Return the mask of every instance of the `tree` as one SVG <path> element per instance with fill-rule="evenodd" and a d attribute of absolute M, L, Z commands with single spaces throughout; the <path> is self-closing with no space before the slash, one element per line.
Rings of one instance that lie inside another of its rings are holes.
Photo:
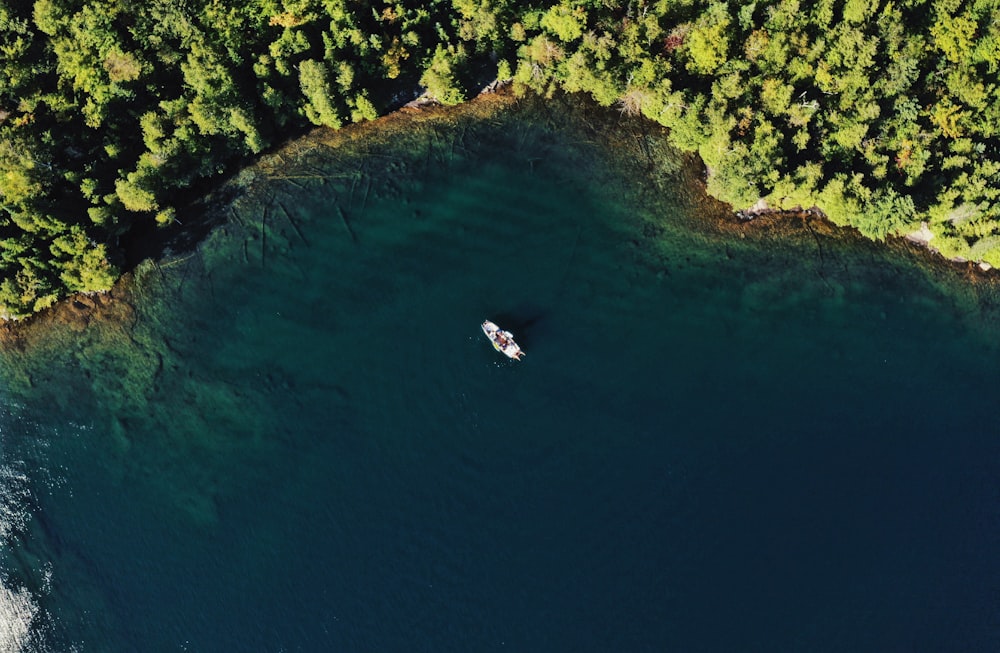
<path fill-rule="evenodd" d="M 583 35 L 587 20 L 585 10 L 580 6 L 573 7 L 564 1 L 552 7 L 541 17 L 541 26 L 550 33 L 556 36 L 560 41 L 565 42 L 575 41 Z"/>
<path fill-rule="evenodd" d="M 56 260 L 62 261 L 60 278 L 69 292 L 97 292 L 109 290 L 118 276 L 118 271 L 108 260 L 108 255 L 105 245 L 95 243 L 80 227 L 72 227 L 69 232 L 53 240 L 51 250 Z"/>
<path fill-rule="evenodd" d="M 685 39 L 686 51 L 689 58 L 687 67 L 692 73 L 703 75 L 711 75 L 728 59 L 730 20 L 727 6 L 723 3 L 717 2 L 711 5 L 687 34 Z"/>
<path fill-rule="evenodd" d="M 464 52 L 456 48 L 449 48 L 439 45 L 435 50 L 431 59 L 420 78 L 420 82 L 427 90 L 428 94 L 442 104 L 449 105 L 457 104 L 465 100 L 465 94 L 456 79 L 455 68 L 461 65 L 465 57 Z"/>
<path fill-rule="evenodd" d="M 336 129 L 340 128 L 343 124 L 333 103 L 334 96 L 327 68 L 322 62 L 310 59 L 300 62 L 299 67 L 299 81 L 301 89 L 306 101 L 303 110 L 308 120 L 314 124 L 326 126 Z"/>

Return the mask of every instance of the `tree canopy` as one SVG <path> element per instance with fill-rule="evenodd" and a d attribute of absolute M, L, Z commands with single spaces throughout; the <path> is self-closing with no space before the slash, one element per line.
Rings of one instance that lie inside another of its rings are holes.
<path fill-rule="evenodd" d="M 778 208 L 819 206 L 832 220 L 878 240 L 927 222 L 942 252 L 1000 265 L 1000 94 L 1000 22 L 995 20 L 1000 0 L 815 0 L 728 1 L 724 0 L 420 0 L 251 0 L 233 4 L 212 0 L 121 2 L 110 0 L 0 0 L 0 314 L 17 317 L 47 306 L 68 292 L 106 290 L 120 272 L 123 237 L 147 223 L 170 224 L 187 201 L 214 178 L 309 125 L 339 126 L 378 117 L 422 89 L 446 105 L 462 102 L 495 77 L 512 78 L 519 92 L 585 92 L 600 103 L 665 124 L 675 145 L 698 153 L 709 169 L 709 192 L 741 209 L 763 199 Z"/>

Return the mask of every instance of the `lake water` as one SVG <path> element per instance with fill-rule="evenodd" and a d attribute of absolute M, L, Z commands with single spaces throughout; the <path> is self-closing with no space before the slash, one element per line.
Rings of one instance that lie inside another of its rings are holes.
<path fill-rule="evenodd" d="M 866 244 L 813 220 L 735 224 L 701 196 L 690 167 L 664 144 L 659 130 L 558 99 L 426 114 L 296 144 L 240 176 L 237 192 L 202 209 L 220 222 L 199 248 L 142 265 L 113 306 L 69 309 L 2 353 L 3 401 L 0 430 L 0 651 L 239 651 L 688 651 L 1000 651 L 1000 460 L 996 284 L 970 281 L 904 246 Z M 513 332 L 528 355 L 518 364 L 495 353 L 479 329 L 488 317 Z"/>

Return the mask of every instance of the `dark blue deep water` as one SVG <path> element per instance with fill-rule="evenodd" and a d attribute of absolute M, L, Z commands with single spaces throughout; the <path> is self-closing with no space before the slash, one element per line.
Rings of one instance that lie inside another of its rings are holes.
<path fill-rule="evenodd" d="M 5 351 L 0 420 L 0 647 L 3 651 L 520 652 L 1000 651 L 1000 360 L 995 283 L 972 280 L 904 246 L 864 244 L 814 220 L 733 224 L 698 194 L 698 182 L 656 131 L 594 111 L 524 105 L 466 116 L 422 117 L 337 137 L 321 135 L 270 157 L 233 183 L 239 190 L 203 210 L 225 219 L 200 246 L 142 266 L 111 309 L 73 308 L 65 320 L 39 323 L 24 347 Z M 478 329 L 486 317 L 512 330 L 528 354 L 520 364 L 499 357 Z"/>

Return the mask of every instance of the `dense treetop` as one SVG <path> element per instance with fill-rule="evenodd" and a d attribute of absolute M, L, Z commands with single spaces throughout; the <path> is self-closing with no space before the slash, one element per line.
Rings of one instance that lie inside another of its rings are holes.
<path fill-rule="evenodd" d="M 0 0 L 0 313 L 16 317 L 43 308 L 68 292 L 104 290 L 118 277 L 122 238 L 147 224 L 169 224 L 178 218 L 177 209 L 211 179 L 310 124 L 333 127 L 378 117 L 423 89 L 443 103 L 460 103 L 493 77 L 512 78 L 518 91 L 578 91 L 669 126 L 674 144 L 699 154 L 709 169 L 709 192 L 741 209 L 763 199 L 776 208 L 818 206 L 834 221 L 880 239 L 927 222 L 942 253 L 1000 264 L 1000 98 L 997 93 L 1000 64 L 1000 0 L 776 0 L 752 2 L 692 0 L 624 1 L 411 0 L 363 2 L 356 0 L 144 0 Z"/>

